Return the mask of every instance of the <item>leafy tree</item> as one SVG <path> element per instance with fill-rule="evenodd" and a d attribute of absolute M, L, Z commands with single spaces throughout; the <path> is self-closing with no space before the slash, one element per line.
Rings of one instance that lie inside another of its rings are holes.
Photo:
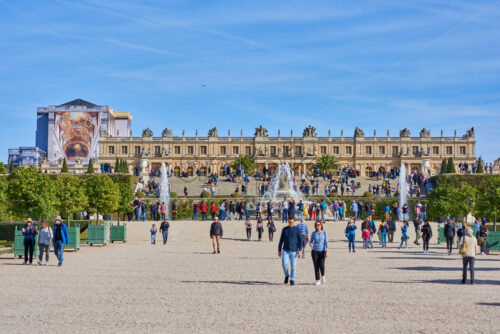
<path fill-rule="evenodd" d="M 117 173 L 121 173 L 121 161 L 117 156 L 115 163 L 115 168 L 114 172 Z"/>
<path fill-rule="evenodd" d="M 5 174 L 7 174 L 7 171 L 4 163 L 2 162 L 0 162 L 0 175 Z"/>
<path fill-rule="evenodd" d="M 242 166 L 244 167 L 246 174 L 247 172 L 250 176 L 254 175 L 257 165 L 252 157 L 246 156 L 238 156 L 231 164 L 232 169 L 236 169 Z"/>
<path fill-rule="evenodd" d="M 500 215 L 500 178 L 489 178 L 486 182 L 484 190 L 481 190 L 478 196 L 477 205 L 477 214 L 482 217 L 486 217 L 488 220 L 493 221 L 493 230 L 496 231 L 496 220 Z"/>
<path fill-rule="evenodd" d="M 315 166 L 319 172 L 323 173 L 327 173 L 338 168 L 339 166 L 338 162 L 336 161 L 334 156 L 332 155 L 323 154 L 323 155 L 316 160 Z"/>
<path fill-rule="evenodd" d="M 15 173 L 16 172 L 16 168 L 14 164 L 14 162 L 15 161 L 11 160 L 9 166 L 9 174 Z"/>
<path fill-rule="evenodd" d="M 448 165 L 447 166 L 447 161 L 448 160 L 444 159 L 443 158 L 440 170 L 440 174 L 444 174 L 447 173 Z"/>
<path fill-rule="evenodd" d="M 122 173 L 126 173 L 127 174 L 129 173 L 128 164 L 126 160 L 123 160 L 122 165 L 123 165 L 122 168 Z"/>
<path fill-rule="evenodd" d="M 83 183 L 81 179 L 75 176 L 66 174 L 60 177 L 56 182 L 56 187 L 55 191 L 56 195 L 56 207 L 61 215 L 67 214 L 68 222 L 69 224 L 70 214 L 82 211 L 88 206 L 88 199 L 85 193 L 85 189 L 82 184 Z"/>
<path fill-rule="evenodd" d="M 431 215 L 436 217 L 441 216 L 441 217 L 450 216 L 461 216 L 465 217 L 468 213 L 473 212 L 477 196 L 477 190 L 471 186 L 463 183 L 459 188 L 451 185 L 442 185 L 431 191 L 429 195 L 429 203 L 428 208 Z"/>
<path fill-rule="evenodd" d="M 89 162 L 87 172 L 89 174 L 93 174 L 94 172 L 94 168 L 92 159 L 89 159 Z"/>
<path fill-rule="evenodd" d="M 482 158 L 480 157 L 478 161 L 477 167 L 476 169 L 476 173 L 484 173 L 484 164 Z"/>
<path fill-rule="evenodd" d="M 133 189 L 133 185 L 126 182 L 118 182 L 117 185 L 118 185 L 119 193 L 119 200 L 117 212 L 118 212 L 118 221 L 120 221 L 120 214 L 124 214 L 129 212 L 132 210 L 131 207 L 131 203 L 134 199 L 135 195 Z"/>
<path fill-rule="evenodd" d="M 87 179 L 86 190 L 86 195 L 87 195 L 90 208 L 89 212 L 93 213 L 97 213 L 97 220 L 99 215 L 100 214 L 117 212 L 120 199 L 119 188 L 108 175 L 92 175 Z"/>
<path fill-rule="evenodd" d="M 64 158 L 62 167 L 61 172 L 62 173 L 67 173 L 69 172 L 67 163 L 66 158 Z"/>
<path fill-rule="evenodd" d="M 40 170 L 32 166 L 25 169 L 20 167 L 17 173 L 10 174 L 8 178 L 9 184 L 8 183 L 7 193 L 9 204 L 9 209 L 13 215 L 19 218 L 27 216 L 31 217 L 35 219 L 48 218 L 54 215 L 56 199 L 54 189 L 54 185 L 49 176 L 45 174 Z"/>
<path fill-rule="evenodd" d="M 452 158 L 450 157 L 448 160 L 447 169 L 447 173 L 456 173 L 456 170 L 455 165 Z"/>
<path fill-rule="evenodd" d="M 3 221 L 6 214 L 7 205 L 7 186 L 6 177 L 4 176 L 0 176 L 0 220 Z"/>

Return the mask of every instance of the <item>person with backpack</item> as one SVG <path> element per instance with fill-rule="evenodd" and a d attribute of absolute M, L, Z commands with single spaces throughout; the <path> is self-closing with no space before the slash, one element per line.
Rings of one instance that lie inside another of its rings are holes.
<path fill-rule="evenodd" d="M 351 218 L 345 230 L 346 236 L 348 240 L 349 253 L 353 252 L 355 252 L 355 231 L 357 228 L 354 218 Z M 355 202 L 352 203 L 356 204 Z"/>
<path fill-rule="evenodd" d="M 456 228 L 454 224 L 452 222 L 449 218 L 444 226 L 444 236 L 446 240 L 448 255 L 451 255 L 453 246 L 453 242 L 456 232 Z"/>
<path fill-rule="evenodd" d="M 271 216 L 271 219 L 269 219 L 267 225 L 269 237 L 269 241 L 272 242 L 273 240 L 273 236 L 276 230 L 276 228 L 273 220 Z"/>
<path fill-rule="evenodd" d="M 424 253 L 428 253 L 429 246 L 429 242 L 432 236 L 432 230 L 430 225 L 428 221 L 424 221 L 424 223 L 422 227 L 421 228 L 423 243 L 423 251 Z"/>
<path fill-rule="evenodd" d="M 315 285 L 320 285 L 320 274 L 321 276 L 321 283 L 326 284 L 325 271 L 325 261 L 328 256 L 328 236 L 323 226 L 322 222 L 318 220 L 315 224 L 315 231 L 311 235 L 310 239 L 309 244 L 311 248 L 311 254 L 313 262 L 314 269 L 316 282 Z"/>
<path fill-rule="evenodd" d="M 382 220 L 380 225 L 379 226 L 379 232 L 381 243 L 381 247 L 383 248 L 387 248 L 387 235 L 389 231 L 389 228 L 385 220 Z"/>
<path fill-rule="evenodd" d="M 35 226 L 33 226 L 33 222 L 31 218 L 28 218 L 25 222 L 26 225 L 22 228 L 22 233 L 24 237 L 23 239 L 24 251 L 24 265 L 28 264 L 28 259 L 30 266 L 32 263 L 36 236 L 38 232 Z"/>

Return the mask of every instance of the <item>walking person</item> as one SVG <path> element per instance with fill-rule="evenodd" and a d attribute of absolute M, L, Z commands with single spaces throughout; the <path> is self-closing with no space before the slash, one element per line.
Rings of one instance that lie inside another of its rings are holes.
<path fill-rule="evenodd" d="M 203 201 L 200 206 L 201 215 L 202 217 L 202 221 L 206 221 L 207 219 L 207 211 L 208 207 L 206 203 Z"/>
<path fill-rule="evenodd" d="M 303 239 L 301 251 L 302 251 L 302 258 L 305 258 L 305 252 L 306 246 L 309 241 L 308 227 L 307 226 L 303 221 L 299 221 L 301 222 L 297 225 L 298 230 L 299 229 L 302 239 Z"/>
<path fill-rule="evenodd" d="M 399 248 L 400 250 L 403 245 L 404 242 L 405 244 L 405 248 L 408 248 L 408 243 L 407 241 L 409 240 L 408 229 L 408 221 L 404 221 L 402 226 L 401 229 L 402 234 L 401 238 L 401 242 Z"/>
<path fill-rule="evenodd" d="M 421 237 L 421 225 L 422 221 L 420 218 L 416 217 L 413 222 L 415 230 L 416 236 L 416 238 L 414 242 L 415 245 L 420 245 L 419 241 Z"/>
<path fill-rule="evenodd" d="M 214 221 L 211 225 L 210 230 L 210 238 L 212 239 L 213 249 L 213 254 L 220 253 L 220 245 L 221 239 L 223 235 L 223 229 L 222 225 L 217 216 L 216 218 L 215 216 Z"/>
<path fill-rule="evenodd" d="M 210 208 L 210 212 L 212 220 L 216 219 L 215 218 L 216 212 L 217 212 L 217 208 L 214 202 L 212 202 Z"/>
<path fill-rule="evenodd" d="M 389 228 L 387 224 L 388 223 L 383 220 L 382 219 L 379 229 L 381 244 L 382 249 L 383 248 L 387 248 L 387 235 L 389 231 Z"/>
<path fill-rule="evenodd" d="M 318 220 L 315 224 L 315 231 L 311 235 L 309 244 L 311 248 L 311 254 L 313 262 L 316 282 L 315 285 L 320 285 L 320 274 L 321 276 L 321 283 L 326 283 L 325 272 L 325 260 L 328 256 L 328 235 L 324 230 L 323 223 Z"/>
<path fill-rule="evenodd" d="M 357 228 L 354 218 L 351 218 L 345 230 L 346 236 L 348 240 L 349 253 L 354 252 L 355 252 L 355 231 Z"/>
<path fill-rule="evenodd" d="M 155 224 L 153 224 L 151 230 L 150 228 L 151 240 L 151 244 L 155 245 L 156 243 L 156 239 L 157 229 Z"/>
<path fill-rule="evenodd" d="M 162 234 L 163 240 L 163 245 L 165 245 L 167 244 L 168 234 L 170 226 L 170 225 L 167 219 L 164 219 L 160 226 L 160 230 Z"/>
<path fill-rule="evenodd" d="M 63 262 L 64 244 L 69 245 L 70 240 L 68 230 L 66 226 L 62 221 L 60 216 L 56 216 L 54 220 L 55 222 L 53 234 L 54 234 L 53 242 L 54 248 L 54 254 L 58 259 L 58 266 L 62 266 Z"/>
<path fill-rule="evenodd" d="M 282 266 L 285 276 L 284 282 L 286 285 L 289 281 L 291 286 L 295 285 L 296 272 L 297 256 L 301 257 L 302 242 L 303 240 L 300 234 L 299 230 L 294 224 L 294 219 L 289 217 L 288 222 L 288 226 L 284 227 L 282 231 L 278 245 L 278 255 L 282 260 Z M 290 272 L 289 274 L 288 266 L 290 263 Z"/>
<path fill-rule="evenodd" d="M 258 235 L 258 241 L 261 241 L 262 237 L 262 236 L 264 229 L 263 221 L 261 217 L 259 217 L 257 221 L 256 228 Z"/>
<path fill-rule="evenodd" d="M 389 243 L 392 243 L 394 239 L 394 235 L 396 230 L 396 224 L 394 220 L 392 218 L 390 214 L 389 216 L 389 220 L 387 221 L 388 229 L 388 239 Z"/>
<path fill-rule="evenodd" d="M 363 244 L 363 248 L 366 249 L 369 247 L 370 243 L 370 236 L 371 232 L 370 219 L 368 216 L 362 223 L 361 225 Z"/>
<path fill-rule="evenodd" d="M 373 248 L 373 240 L 375 233 L 376 235 L 377 229 L 375 223 L 371 216 L 369 217 L 370 225 L 370 238 L 369 240 L 370 248 L 374 249 Z"/>
<path fill-rule="evenodd" d="M 451 255 L 453 246 L 453 242 L 456 232 L 456 228 L 454 224 L 452 223 L 451 219 L 449 219 L 444 226 L 444 235 L 446 239 L 446 240 L 448 255 Z"/>
<path fill-rule="evenodd" d="M 274 233 L 276 230 L 276 228 L 273 219 L 271 219 L 273 218 L 269 219 L 267 224 L 269 237 L 269 241 L 272 242 L 273 240 Z"/>
<path fill-rule="evenodd" d="M 483 221 L 480 227 L 478 235 L 480 236 L 477 239 L 480 244 L 480 247 L 481 251 L 480 255 L 485 255 L 486 245 L 486 241 L 488 234 L 487 224 L 486 221 Z"/>
<path fill-rule="evenodd" d="M 171 206 L 171 218 L 174 222 L 176 219 L 177 210 L 178 206 L 177 203 L 174 201 Z"/>
<path fill-rule="evenodd" d="M 198 220 L 199 216 L 200 205 L 199 203 L 195 201 L 193 204 L 193 211 L 192 220 Z"/>
<path fill-rule="evenodd" d="M 48 225 L 46 221 L 42 221 L 41 226 L 39 233 L 38 243 L 39 251 L 38 264 L 42 266 L 42 262 L 44 253 L 45 253 L 45 260 L 44 265 L 48 265 L 49 259 L 50 249 L 50 245 L 53 238 L 53 233 L 52 229 Z"/>
<path fill-rule="evenodd" d="M 459 253 L 461 254 L 463 261 L 463 265 L 462 284 L 466 284 L 467 274 L 467 268 L 469 265 L 470 275 L 470 283 L 474 285 L 474 270 L 475 258 L 479 251 L 479 247 L 477 241 L 477 239 L 473 237 L 473 232 L 471 228 L 467 227 L 465 230 L 465 237 L 460 240 L 459 245 Z"/>
<path fill-rule="evenodd" d="M 429 221 L 424 221 L 424 223 L 421 228 L 422 233 L 423 245 L 423 251 L 424 253 L 428 253 L 429 246 L 429 242 L 432 236 L 432 230 L 430 224 L 427 222 Z"/>
<path fill-rule="evenodd" d="M 25 222 L 26 225 L 22 228 L 22 233 L 24 237 L 23 239 L 24 251 L 24 263 L 25 265 L 29 263 L 31 265 L 33 260 L 33 256 L 36 236 L 38 232 L 35 226 L 33 226 L 32 218 L 28 218 Z"/>
<path fill-rule="evenodd" d="M 246 219 L 245 222 L 245 226 L 247 238 L 248 242 L 249 241 L 251 240 L 252 224 L 251 220 L 250 219 Z"/>
<path fill-rule="evenodd" d="M 457 231 L 457 249 L 460 247 L 458 247 L 462 239 L 465 237 L 466 233 L 467 223 L 465 219 L 464 219 L 461 226 Z"/>
<path fill-rule="evenodd" d="M 166 204 L 163 201 L 160 207 L 161 217 L 162 220 L 166 218 L 166 214 L 167 208 Z M 174 210 L 174 207 L 171 209 Z M 173 210 L 172 213 L 174 213 Z"/>

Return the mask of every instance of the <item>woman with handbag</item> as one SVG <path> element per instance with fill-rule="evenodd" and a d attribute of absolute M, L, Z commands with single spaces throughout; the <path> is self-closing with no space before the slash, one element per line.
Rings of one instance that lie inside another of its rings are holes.
<path fill-rule="evenodd" d="M 479 251 L 479 249 L 476 238 L 473 237 L 473 233 L 471 228 L 467 227 L 465 230 L 465 237 L 460 240 L 459 247 L 459 252 L 462 256 L 463 262 L 463 267 L 462 284 L 466 284 L 467 272 L 467 266 L 469 266 L 470 274 L 470 280 L 471 284 L 474 284 L 474 268 L 475 258 Z"/>
<path fill-rule="evenodd" d="M 323 223 L 318 220 L 315 224 L 315 231 L 311 235 L 309 244 L 312 249 L 311 253 L 314 267 L 316 281 L 315 285 L 320 285 L 320 274 L 321 276 L 321 283 L 326 283 L 325 272 L 325 260 L 328 256 L 328 236 L 326 232 L 323 227 Z"/>

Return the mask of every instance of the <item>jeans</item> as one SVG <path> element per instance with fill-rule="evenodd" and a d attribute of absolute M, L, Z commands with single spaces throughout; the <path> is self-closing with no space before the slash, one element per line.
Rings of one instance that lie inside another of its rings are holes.
<path fill-rule="evenodd" d="M 387 247 L 387 232 L 380 232 L 381 236 L 381 241 L 382 247 Z"/>
<path fill-rule="evenodd" d="M 262 238 L 263 229 L 264 228 L 260 229 L 261 228 L 257 229 L 258 235 L 258 240 L 260 241 Z"/>
<path fill-rule="evenodd" d="M 150 214 L 150 219 L 151 221 L 155 220 L 156 216 L 155 212 L 153 211 L 151 211 Z"/>
<path fill-rule="evenodd" d="M 140 213 L 140 208 L 136 208 L 134 209 L 135 219 L 137 221 L 139 221 Z"/>
<path fill-rule="evenodd" d="M 300 221 L 302 222 L 303 220 L 303 211 L 302 210 L 298 210 L 298 216 Z"/>
<path fill-rule="evenodd" d="M 166 230 L 162 232 L 163 240 L 163 241 L 164 246 L 167 242 L 168 236 L 168 230 Z"/>
<path fill-rule="evenodd" d="M 466 282 L 467 274 L 467 267 L 469 264 L 470 273 L 470 277 L 471 283 L 474 282 L 474 268 L 475 258 L 473 257 L 463 257 L 463 269 L 462 282 L 464 283 Z"/>
<path fill-rule="evenodd" d="M 58 260 L 58 262 L 61 266 L 63 262 L 64 245 L 62 240 L 59 240 L 54 242 L 54 253 Z"/>
<path fill-rule="evenodd" d="M 151 234 L 151 243 L 154 244 L 155 244 L 156 240 L 156 234 Z"/>
<path fill-rule="evenodd" d="M 202 221 L 206 221 L 207 219 L 207 213 L 205 212 L 201 212 Z"/>
<path fill-rule="evenodd" d="M 305 255 L 306 247 L 308 243 L 307 238 L 308 240 L 308 235 L 302 235 L 303 246 L 301 250 L 302 252 L 302 256 L 304 259 Z"/>
<path fill-rule="evenodd" d="M 354 250 L 355 252 L 355 235 L 349 235 L 348 238 L 349 248 L 349 252 L 351 252 L 351 247 L 353 252 Z"/>
<path fill-rule="evenodd" d="M 287 221 L 287 217 L 288 213 L 287 210 L 283 210 L 282 221 L 285 222 Z"/>
<path fill-rule="evenodd" d="M 29 239 L 25 239 L 24 242 L 24 262 L 27 263 L 29 258 L 29 263 L 31 264 L 33 260 L 34 244 L 35 244 L 34 240 Z"/>
<path fill-rule="evenodd" d="M 224 210 L 219 210 L 219 220 L 223 221 L 225 216 L 224 215 Z"/>
<path fill-rule="evenodd" d="M 452 251 L 454 238 L 452 237 L 446 237 L 447 249 L 449 254 L 451 254 Z"/>
<path fill-rule="evenodd" d="M 399 247 L 401 248 L 403 245 L 404 242 L 405 244 L 406 249 L 408 247 L 408 243 L 407 242 L 408 238 L 406 234 L 403 234 L 401 238 L 401 242 Z"/>
<path fill-rule="evenodd" d="M 370 238 L 368 239 L 370 247 L 371 248 L 373 248 L 373 238 L 374 234 L 370 234 Z"/>
<path fill-rule="evenodd" d="M 272 243 L 273 239 L 274 232 L 270 230 L 268 231 L 269 235 L 269 241 L 271 241 Z"/>
<path fill-rule="evenodd" d="M 389 230 L 388 233 L 388 239 L 390 243 L 392 243 L 394 238 L 394 235 L 395 231 L 393 230 Z"/>
<path fill-rule="evenodd" d="M 283 249 L 282 254 L 282 266 L 285 276 L 286 277 L 290 277 L 290 281 L 295 281 L 296 272 L 297 256 L 297 252 L 293 252 L 289 251 Z M 289 262 L 291 267 L 290 269 L 290 273 L 289 275 L 288 266 Z"/>
<path fill-rule="evenodd" d="M 370 239 L 371 238 L 364 238 L 363 241 L 363 248 L 365 248 L 365 249 L 369 247 Z"/>
<path fill-rule="evenodd" d="M 194 211 L 192 216 L 192 220 L 198 220 L 198 216 L 199 212 L 198 211 Z"/>
<path fill-rule="evenodd" d="M 247 228 L 246 231 L 247 239 L 251 239 L 251 228 Z"/>
<path fill-rule="evenodd" d="M 320 274 L 322 275 L 321 276 L 325 276 L 325 265 L 326 251 L 318 251 L 312 250 L 311 252 L 314 268 L 316 281 L 320 280 Z"/>
<path fill-rule="evenodd" d="M 39 261 L 42 262 L 44 252 L 45 252 L 45 256 L 46 260 L 44 260 L 48 263 L 49 260 L 50 246 L 51 245 L 39 244 Z"/>

